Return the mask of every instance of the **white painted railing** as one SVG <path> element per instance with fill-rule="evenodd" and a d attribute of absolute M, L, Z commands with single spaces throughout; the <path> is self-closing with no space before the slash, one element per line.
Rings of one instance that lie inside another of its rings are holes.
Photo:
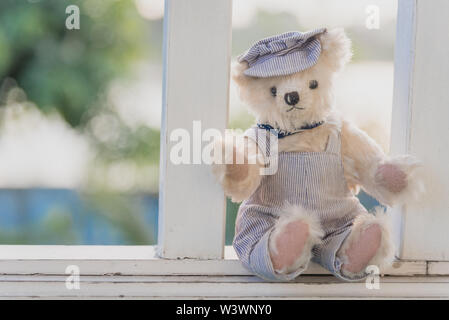
<path fill-rule="evenodd" d="M 409 153 L 417 156 L 424 164 L 424 176 L 427 193 L 419 204 L 410 204 L 395 211 L 397 218 L 397 237 L 401 244 L 399 255 L 401 259 L 440 260 L 449 260 L 449 89 L 449 43 L 448 39 L 449 21 L 449 0 L 399 0 L 395 56 L 395 81 L 392 125 L 391 154 Z"/>
<path fill-rule="evenodd" d="M 163 116 L 161 131 L 161 151 L 159 212 L 159 236 L 158 243 L 160 256 L 166 258 L 182 258 L 219 259 L 223 258 L 225 231 L 225 198 L 220 187 L 213 179 L 210 168 L 207 164 L 186 164 L 176 165 L 171 162 L 169 149 L 173 144 L 169 138 L 173 130 L 181 128 L 193 133 L 193 121 L 200 121 L 202 129 L 214 128 L 223 131 L 227 126 L 229 90 L 229 71 L 231 51 L 231 30 L 232 0 L 193 0 L 185 1 L 167 0 L 164 20 L 164 57 Z M 192 153 L 197 154 L 199 146 L 197 138 L 192 138 Z M 192 154 L 191 158 L 193 163 L 202 161 Z"/>

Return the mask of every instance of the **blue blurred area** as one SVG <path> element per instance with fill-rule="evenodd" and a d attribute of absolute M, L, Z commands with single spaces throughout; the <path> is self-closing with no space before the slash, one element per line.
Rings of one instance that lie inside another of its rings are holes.
<path fill-rule="evenodd" d="M 0 244 L 32 244 L 111 245 L 154 244 L 157 238 L 158 202 L 157 195 L 143 194 L 136 194 L 116 197 L 82 194 L 74 190 L 64 189 L 48 189 L 40 188 L 36 189 L 0 189 Z M 117 208 L 118 212 L 114 213 L 110 206 Z"/>

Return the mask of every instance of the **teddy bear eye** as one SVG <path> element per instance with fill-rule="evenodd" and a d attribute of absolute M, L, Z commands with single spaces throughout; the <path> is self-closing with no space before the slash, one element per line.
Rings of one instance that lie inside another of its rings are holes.
<path fill-rule="evenodd" d="M 276 87 L 271 87 L 270 91 L 272 96 L 275 97 L 277 93 L 277 91 Z"/>
<path fill-rule="evenodd" d="M 309 81 L 309 87 L 310 89 L 314 89 L 318 87 L 318 81 L 314 80 L 310 80 L 312 81 Z"/>

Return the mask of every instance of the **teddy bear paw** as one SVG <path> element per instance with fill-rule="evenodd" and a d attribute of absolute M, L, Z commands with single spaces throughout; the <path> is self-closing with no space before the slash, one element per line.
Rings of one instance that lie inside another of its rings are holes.
<path fill-rule="evenodd" d="M 384 196 L 389 199 L 388 202 L 389 205 L 396 204 L 401 204 L 420 199 L 424 191 L 424 187 L 421 170 L 419 170 L 422 166 L 420 162 L 414 157 L 407 155 L 403 155 L 391 158 L 377 167 L 375 175 L 375 181 L 378 186 L 387 191 L 387 193 L 383 192 Z"/>
<path fill-rule="evenodd" d="M 251 195 L 260 183 L 260 175 L 259 173 L 260 167 L 256 157 L 248 149 L 247 143 L 236 143 L 232 137 L 228 137 L 224 139 L 217 139 L 215 142 L 214 150 L 220 150 L 221 154 L 217 157 L 212 165 L 212 172 L 217 180 L 222 186 L 226 195 L 230 197 L 232 201 L 237 202 L 243 201 Z"/>
<path fill-rule="evenodd" d="M 376 173 L 375 177 L 376 183 L 380 185 L 388 190 L 393 193 L 400 193 L 403 189 L 407 187 L 407 177 L 405 173 L 399 167 L 389 163 L 387 163 L 379 166 Z"/>
<path fill-rule="evenodd" d="M 213 166 L 213 172 L 218 181 L 222 183 L 226 180 L 231 180 L 237 182 L 245 180 L 248 174 L 249 168 L 248 162 L 244 154 L 245 153 L 240 154 L 232 138 L 232 137 L 224 139 L 216 139 L 214 146 L 214 152 L 218 151 L 219 155 L 215 159 Z"/>

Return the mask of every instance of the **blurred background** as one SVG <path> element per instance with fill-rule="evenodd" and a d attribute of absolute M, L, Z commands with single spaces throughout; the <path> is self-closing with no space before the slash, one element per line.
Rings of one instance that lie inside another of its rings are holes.
<path fill-rule="evenodd" d="M 162 45 L 164 0 L 1 0 L 0 5 L 0 244 L 69 244 L 126 245 L 155 244 L 157 237 L 159 139 L 162 96 Z M 393 56 L 397 2 L 389 0 L 303 0 L 299 1 L 277 0 L 233 0 L 233 59 L 254 42 L 264 37 L 292 30 L 306 30 L 318 27 L 344 27 L 353 41 L 354 59 L 340 76 L 336 89 L 338 108 L 365 130 L 388 151 L 393 81 Z M 235 86 L 231 82 L 230 101 L 230 127 L 246 129 L 255 121 L 238 99 Z M 80 30 L 66 29 L 66 7 L 74 4 L 80 8 Z M 238 204 L 228 202 L 226 242 L 231 243 Z M 371 4 L 379 9 L 379 29 L 368 29 L 365 22 L 373 11 L 366 11 Z M 377 203 L 363 193 L 359 197 L 369 210 Z"/>

